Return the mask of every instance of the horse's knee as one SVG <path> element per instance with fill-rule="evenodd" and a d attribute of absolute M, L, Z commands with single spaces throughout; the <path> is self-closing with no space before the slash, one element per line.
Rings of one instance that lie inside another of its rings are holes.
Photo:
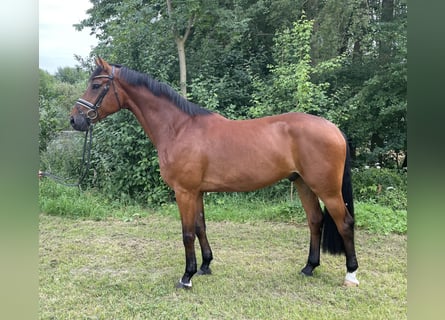
<path fill-rule="evenodd" d="M 354 218 L 349 214 L 347 212 L 343 220 L 339 223 L 337 225 L 338 230 L 340 234 L 344 237 L 345 241 L 353 241 L 354 235 Z"/>
<path fill-rule="evenodd" d="M 194 244 L 195 238 L 195 233 L 193 232 L 183 232 L 183 242 L 185 246 L 192 244 Z"/>
<path fill-rule="evenodd" d="M 347 210 L 344 218 L 344 222 L 345 224 L 347 229 L 353 230 L 355 221 L 354 217 L 351 216 Z"/>

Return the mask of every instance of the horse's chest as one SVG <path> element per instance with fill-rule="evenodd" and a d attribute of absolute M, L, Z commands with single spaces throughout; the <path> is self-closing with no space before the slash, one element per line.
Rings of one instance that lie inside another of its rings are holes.
<path fill-rule="evenodd" d="M 179 185 L 183 186 L 187 185 L 188 186 L 199 184 L 201 179 L 204 165 L 202 157 L 199 157 L 197 151 L 189 150 L 191 151 L 186 152 L 178 150 L 169 150 L 171 151 L 159 152 L 158 157 L 159 155 L 160 174 L 163 179 L 171 188 L 175 189 L 175 187 Z"/>

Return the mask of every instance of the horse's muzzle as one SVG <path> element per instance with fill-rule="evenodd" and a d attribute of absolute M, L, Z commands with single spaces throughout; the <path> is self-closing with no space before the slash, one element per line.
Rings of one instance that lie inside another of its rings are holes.
<path fill-rule="evenodd" d="M 78 131 L 87 131 L 90 125 L 90 119 L 89 119 L 82 115 L 72 115 L 70 118 L 70 123 L 73 128 L 74 129 Z"/>

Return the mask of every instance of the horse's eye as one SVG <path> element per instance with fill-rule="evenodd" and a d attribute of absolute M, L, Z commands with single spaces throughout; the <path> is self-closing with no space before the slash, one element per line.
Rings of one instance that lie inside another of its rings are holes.
<path fill-rule="evenodd" d="M 97 90 L 95 89 L 99 89 L 101 85 L 96 83 L 93 83 L 92 85 L 92 89 Z"/>

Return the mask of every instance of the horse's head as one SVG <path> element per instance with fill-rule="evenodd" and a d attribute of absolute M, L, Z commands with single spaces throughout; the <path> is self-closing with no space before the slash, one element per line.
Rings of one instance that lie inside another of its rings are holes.
<path fill-rule="evenodd" d="M 104 60 L 100 58 L 96 59 L 97 68 L 93 73 L 90 78 L 86 92 L 77 101 L 71 112 L 70 122 L 72 127 L 76 130 L 82 131 L 86 131 L 90 125 L 121 109 L 121 103 L 119 99 L 119 95 L 118 88 L 114 82 L 116 67 L 109 64 Z"/>

